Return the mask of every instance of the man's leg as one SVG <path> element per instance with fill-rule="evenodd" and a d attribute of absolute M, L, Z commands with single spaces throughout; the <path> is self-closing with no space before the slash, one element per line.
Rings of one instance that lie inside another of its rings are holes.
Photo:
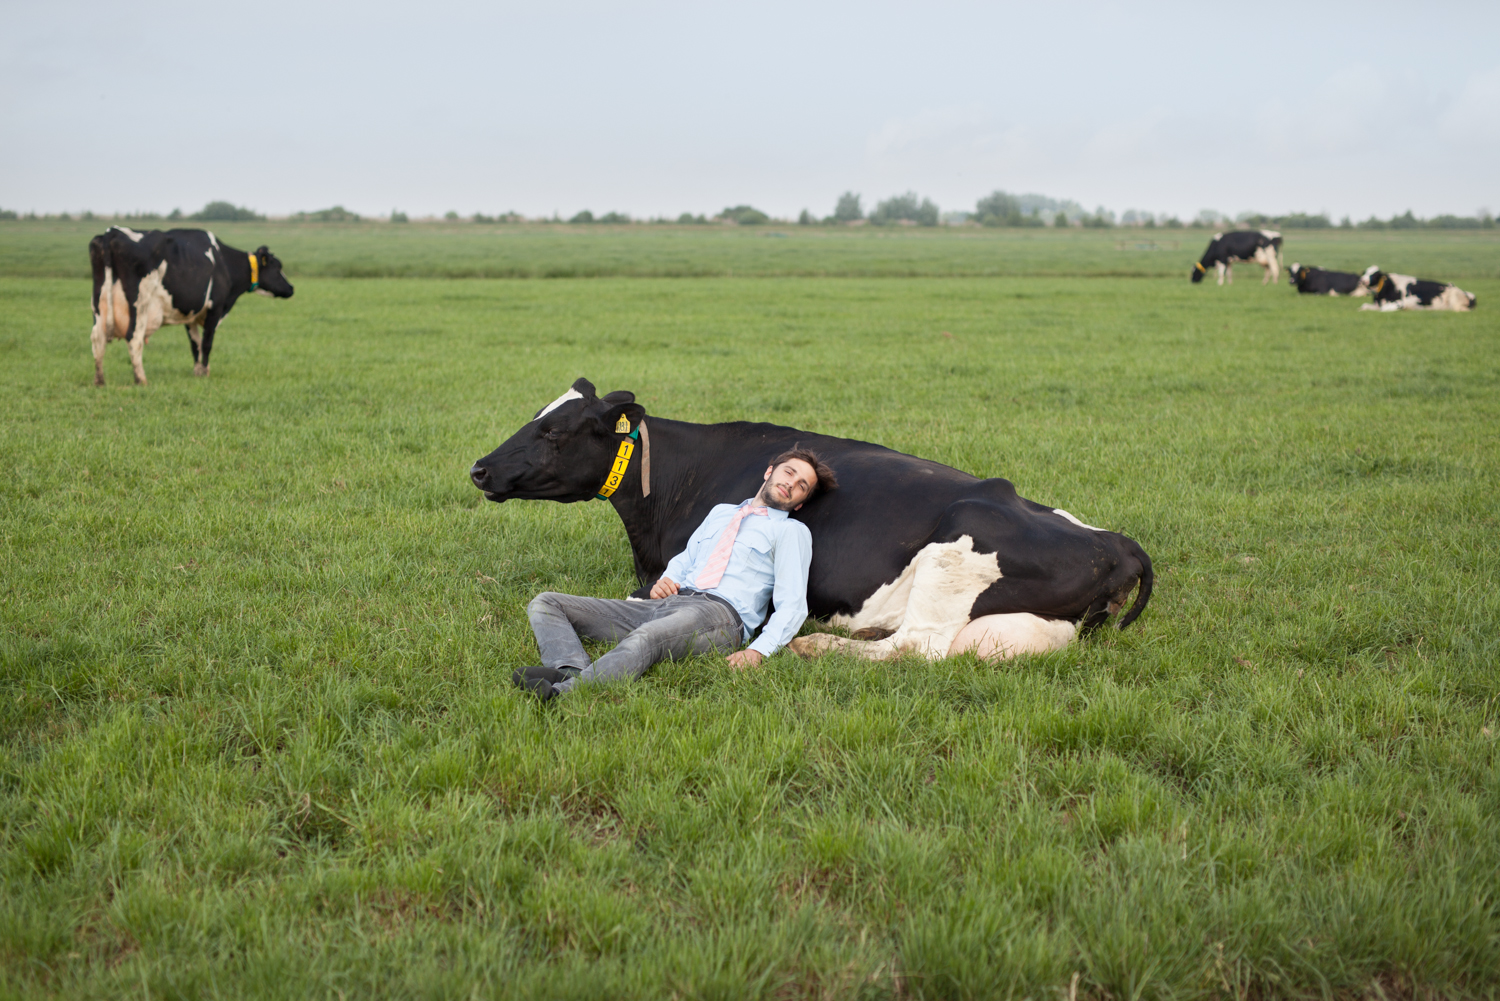
<path fill-rule="evenodd" d="M 618 640 L 656 615 L 656 602 L 584 597 L 544 591 L 531 601 L 527 610 L 530 623 L 538 644 L 544 666 L 555 669 L 566 668 L 584 669 L 590 667 L 590 660 L 579 639 Z"/>
<path fill-rule="evenodd" d="M 588 667 L 576 678 L 570 678 L 555 685 L 559 693 L 568 691 L 578 683 L 588 681 L 618 681 L 635 679 L 658 661 L 718 650 L 726 653 L 738 648 L 744 637 L 734 613 L 720 602 L 698 597 L 679 596 L 627 604 L 647 606 L 651 616 L 622 638 L 615 647 Z"/>

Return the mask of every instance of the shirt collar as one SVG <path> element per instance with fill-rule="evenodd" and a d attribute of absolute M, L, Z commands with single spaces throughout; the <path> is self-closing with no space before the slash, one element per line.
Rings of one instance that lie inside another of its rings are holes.
<path fill-rule="evenodd" d="M 766 507 L 767 512 L 766 516 L 774 520 L 780 520 L 785 519 L 789 516 L 789 512 L 783 511 L 768 505 L 762 505 Z M 741 502 L 737 507 L 743 507 L 754 503 L 756 498 L 752 497 Z"/>

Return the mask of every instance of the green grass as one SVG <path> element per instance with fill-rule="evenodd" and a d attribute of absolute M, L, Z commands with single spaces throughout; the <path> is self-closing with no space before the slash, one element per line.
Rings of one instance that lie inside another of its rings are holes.
<path fill-rule="evenodd" d="M 1185 277 L 1208 243 L 1210 231 L 1185 229 L 1125 230 L 838 228 L 786 226 L 721 227 L 426 224 L 322 224 L 265 222 L 209 224 L 219 237 L 243 250 L 266 244 L 283 260 L 291 280 L 309 277 L 563 278 L 586 277 Z M 1500 277 L 1500 231 L 1287 231 L 1284 261 L 1358 272 L 1375 263 L 1390 271 L 1452 281 Z M 18 277 L 88 277 L 88 240 L 108 225 L 102 221 L 0 221 L 0 274 Z M 1240 281 L 1260 281 L 1260 268 L 1249 264 L 1240 268 Z"/>
<path fill-rule="evenodd" d="M 244 300 L 221 330 L 211 380 L 194 380 L 184 333 L 167 327 L 145 354 L 151 386 L 134 388 L 121 345 L 111 347 L 104 390 L 91 387 L 86 280 L 0 277 L 0 834 L 0 986 L 15 997 L 671 997 L 1178 998 L 1423 996 L 1495 997 L 1500 977 L 1499 597 L 1500 378 L 1495 241 L 1393 245 L 1388 264 L 1427 253 L 1472 260 L 1477 313 L 1364 315 L 1348 300 L 1313 299 L 1246 281 L 1224 290 L 1171 279 L 876 278 L 533 281 L 358 281 L 311 276 L 375 249 L 374 229 L 311 233 L 293 301 Z M 659 666 L 641 681 L 541 707 L 509 687 L 509 670 L 535 659 L 523 605 L 542 588 L 617 596 L 634 586 L 624 533 L 606 504 L 482 503 L 466 468 L 579 376 L 637 393 L 650 412 L 685 420 L 762 419 L 872 440 L 1016 482 L 1022 494 L 1133 535 L 1157 561 L 1157 592 L 1141 621 L 1056 654 L 1004 663 L 774 659 L 742 676 L 711 657 Z M 577 260 L 658 253 L 675 235 L 594 236 Z M 975 268 L 983 257 L 957 238 L 900 235 L 915 259 L 934 246 Z M 770 270 L 771 238 L 703 235 Z M 1097 258 L 1159 263 L 1172 255 L 1113 251 L 1080 249 L 1080 273 Z M 496 228 L 494 248 L 534 237 Z M 887 244 L 849 236 L 848 255 Z"/>

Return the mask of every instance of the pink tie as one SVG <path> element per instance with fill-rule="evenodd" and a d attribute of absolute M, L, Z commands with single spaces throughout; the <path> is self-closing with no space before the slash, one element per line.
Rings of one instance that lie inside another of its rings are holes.
<path fill-rule="evenodd" d="M 752 514 L 764 516 L 768 514 L 768 507 L 747 505 L 740 508 L 734 515 L 722 534 L 705 567 L 692 586 L 703 591 L 718 586 L 727 567 L 741 522 L 746 515 Z"/>

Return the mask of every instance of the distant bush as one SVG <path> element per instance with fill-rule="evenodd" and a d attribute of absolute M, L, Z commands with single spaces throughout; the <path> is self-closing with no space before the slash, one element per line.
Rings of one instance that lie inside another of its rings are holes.
<path fill-rule="evenodd" d="M 309 212 L 298 212 L 290 218 L 294 221 L 303 222 L 357 222 L 361 220 L 360 216 L 353 212 L 346 209 L 340 205 L 336 205 L 331 208 Z"/>
<path fill-rule="evenodd" d="M 471 221 L 477 224 L 506 224 L 523 222 L 525 218 L 518 213 L 512 211 L 492 216 L 477 212 L 471 217 Z M 452 214 L 452 218 L 457 218 L 456 214 Z M 589 221 L 593 220 L 591 215 Z"/>
<path fill-rule="evenodd" d="M 1101 205 L 1092 216 L 1084 216 L 1081 221 L 1082 225 L 1087 228 L 1111 228 L 1115 224 L 1112 216 Z"/>
<path fill-rule="evenodd" d="M 210 201 L 203 209 L 189 217 L 192 221 L 263 221 L 265 217 L 245 207 L 238 207 L 227 201 Z"/>
<path fill-rule="evenodd" d="M 1169 216 L 1164 219 L 1162 225 L 1167 228 L 1180 229 L 1184 225 L 1181 220 L 1174 216 Z"/>
<path fill-rule="evenodd" d="M 861 196 L 852 192 L 845 192 L 838 199 L 831 221 L 837 223 L 849 223 L 865 218 L 861 203 Z"/>
<path fill-rule="evenodd" d="M 174 208 L 166 217 L 168 221 L 177 221 L 183 219 L 183 214 L 180 208 Z"/>
<path fill-rule="evenodd" d="M 903 222 L 907 222 L 925 226 L 936 226 L 939 221 L 939 209 L 930 199 L 919 199 L 914 191 L 879 202 L 874 211 L 870 212 L 869 221 L 875 225 L 888 225 Z"/>
<path fill-rule="evenodd" d="M 453 210 L 450 210 L 445 213 L 443 218 L 448 221 L 456 221 L 461 218 L 457 212 Z"/>
<path fill-rule="evenodd" d="M 706 225 L 710 221 L 702 214 L 694 216 L 691 212 L 684 212 L 676 220 L 678 224 L 685 225 Z"/>
<path fill-rule="evenodd" d="M 389 221 L 394 224 L 399 223 L 409 223 L 409 218 L 406 213 L 393 209 L 390 215 Z"/>
<path fill-rule="evenodd" d="M 1474 217 L 1461 217 L 1448 214 L 1434 217 L 1426 221 L 1425 225 L 1430 228 L 1445 229 L 1473 229 L 1493 227 L 1494 223 L 1493 219 L 1482 216 Z"/>
<path fill-rule="evenodd" d="M 603 224 L 627 224 L 632 221 L 631 217 L 625 213 L 611 211 L 598 219 L 597 222 Z"/>
<path fill-rule="evenodd" d="M 18 220 L 19 216 L 17 212 L 13 210 L 0 209 L 0 221 L 14 221 Z"/>
<path fill-rule="evenodd" d="M 593 214 L 590 210 L 585 209 L 579 212 L 569 219 L 567 223 L 576 225 L 583 224 L 593 224 L 596 220 Z"/>
<path fill-rule="evenodd" d="M 1303 213 L 1293 213 L 1278 218 L 1275 223 L 1285 229 L 1325 229 L 1332 228 L 1332 223 L 1326 214 L 1319 214 L 1311 215 Z"/>
<path fill-rule="evenodd" d="M 993 227 L 1001 226 L 1014 227 L 1037 227 L 1045 224 L 1035 208 L 1026 211 L 1021 197 L 1009 194 L 1001 190 L 996 190 L 976 203 L 974 218 L 982 225 Z"/>
<path fill-rule="evenodd" d="M 727 207 L 715 218 L 720 220 L 733 222 L 740 225 L 757 225 L 764 224 L 770 221 L 770 217 L 765 213 L 748 205 L 742 205 Z"/>
<path fill-rule="evenodd" d="M 813 225 L 817 223 L 817 219 L 807 209 L 803 209 L 798 218 L 798 225 Z"/>

